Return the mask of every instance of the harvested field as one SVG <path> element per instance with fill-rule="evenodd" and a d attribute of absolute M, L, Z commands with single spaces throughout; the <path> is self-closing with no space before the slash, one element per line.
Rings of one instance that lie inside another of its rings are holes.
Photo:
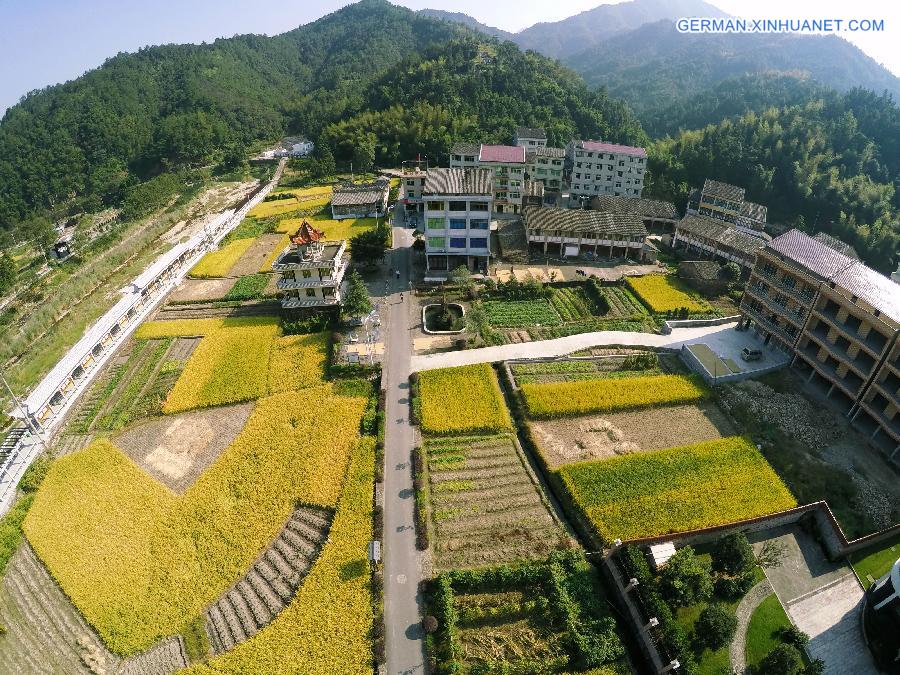
<path fill-rule="evenodd" d="M 531 425 L 545 459 L 551 468 L 578 461 L 603 459 L 638 452 L 692 444 L 733 435 L 735 431 L 725 414 L 714 403 L 700 403 L 674 406 L 550 421 L 532 422 Z"/>
<path fill-rule="evenodd" d="M 248 403 L 204 410 L 154 419 L 134 426 L 114 438 L 114 443 L 148 473 L 178 494 L 182 494 L 234 439 L 246 423 L 255 404 Z"/>
<path fill-rule="evenodd" d="M 237 280 L 231 278 L 213 279 L 195 279 L 185 278 L 169 297 L 168 302 L 191 302 L 201 300 L 216 300 L 224 298 Z"/>
<path fill-rule="evenodd" d="M 0 643 L 0 673 L 97 673 L 135 675 L 173 673 L 187 665 L 180 642 L 177 638 L 165 639 L 149 650 L 123 661 L 108 651 L 98 637 L 55 583 L 27 543 L 23 543 L 11 559 L 0 586 L 0 621 L 7 631 Z"/>
<path fill-rule="evenodd" d="M 255 239 L 253 243 L 241 256 L 228 272 L 230 276 L 241 276 L 251 274 L 258 272 L 277 245 L 282 241 L 282 235 L 277 233 L 271 234 L 264 234 Z"/>
<path fill-rule="evenodd" d="M 564 533 L 552 516 L 527 462 L 517 450 L 510 435 L 433 438 L 425 441 L 424 450 L 428 471 L 430 491 L 430 519 L 435 538 L 434 561 L 438 570 L 485 565 L 544 557 L 564 539 Z"/>

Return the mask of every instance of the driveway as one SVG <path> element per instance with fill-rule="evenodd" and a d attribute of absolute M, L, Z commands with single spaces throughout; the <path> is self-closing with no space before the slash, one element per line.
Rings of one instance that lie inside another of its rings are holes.
<path fill-rule="evenodd" d="M 877 670 L 863 638 L 860 619 L 863 595 L 863 589 L 849 565 L 843 561 L 837 563 L 828 561 L 822 549 L 812 536 L 794 524 L 750 536 L 757 552 L 766 540 L 777 540 L 787 551 L 781 567 L 766 569 L 766 575 L 792 622 L 810 636 L 808 652 L 812 658 L 822 659 L 826 666 L 825 675 L 877 675 Z"/>

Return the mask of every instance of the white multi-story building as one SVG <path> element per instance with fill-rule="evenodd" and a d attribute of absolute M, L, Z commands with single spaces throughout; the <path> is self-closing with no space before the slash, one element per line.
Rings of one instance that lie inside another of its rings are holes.
<path fill-rule="evenodd" d="M 529 151 L 537 148 L 546 146 L 547 142 L 546 131 L 542 128 L 537 128 L 517 127 L 515 131 L 514 140 L 514 145 L 524 147 Z"/>
<path fill-rule="evenodd" d="M 572 140 L 566 148 L 566 168 L 569 175 L 570 190 L 573 198 L 588 198 L 600 195 L 612 195 L 634 197 L 640 197 L 647 165 L 647 151 L 643 148 L 589 140 Z"/>
<path fill-rule="evenodd" d="M 542 146 L 532 149 L 526 148 L 526 170 L 528 179 L 533 182 L 541 182 L 547 191 L 559 192 L 563 185 L 563 175 L 565 155 L 565 149 Z"/>
<path fill-rule="evenodd" d="M 451 152 L 451 168 L 479 167 L 489 169 L 493 176 L 493 208 L 496 213 L 520 213 L 523 202 L 522 198 L 525 187 L 525 175 L 526 165 L 525 148 L 518 146 L 457 144 Z M 477 154 L 472 152 L 477 147 Z"/>
<path fill-rule="evenodd" d="M 322 232 L 315 229 L 306 220 L 291 238 L 291 243 L 279 256 L 273 266 L 273 270 L 281 274 L 277 287 L 281 294 L 281 304 L 284 309 L 297 309 L 326 307 L 338 305 L 341 300 L 341 288 L 347 267 L 346 252 L 346 240 L 326 241 Z"/>
<path fill-rule="evenodd" d="M 425 207 L 425 235 L 427 268 L 428 272 L 445 273 L 463 264 L 472 272 L 486 274 L 490 255 L 490 221 L 493 197 L 493 175 L 490 169 L 467 167 L 428 169 L 423 196 Z"/>

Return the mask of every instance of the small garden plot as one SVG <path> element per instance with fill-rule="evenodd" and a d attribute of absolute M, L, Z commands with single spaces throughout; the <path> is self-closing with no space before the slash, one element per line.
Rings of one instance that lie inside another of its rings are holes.
<path fill-rule="evenodd" d="M 728 437 L 720 440 L 591 462 L 572 464 L 561 467 L 558 472 L 573 504 L 583 513 L 601 539 L 608 544 L 617 539 L 627 540 L 708 527 L 756 517 L 795 507 L 797 501 L 752 443 L 742 437 Z"/>
<path fill-rule="evenodd" d="M 232 268 L 238 260 L 253 244 L 255 240 L 250 238 L 231 241 L 215 251 L 208 253 L 191 269 L 189 276 L 195 278 L 219 278 L 227 276 Z"/>
<path fill-rule="evenodd" d="M 241 404 L 159 418 L 135 425 L 114 437 L 113 442 L 142 468 L 177 494 L 182 494 L 234 439 L 244 427 L 253 408 L 253 404 Z"/>
<path fill-rule="evenodd" d="M 608 318 L 635 318 L 648 315 L 648 310 L 625 286 L 601 286 L 597 285 L 597 293 L 605 300 L 610 309 L 603 315 Z"/>
<path fill-rule="evenodd" d="M 169 297 L 167 302 L 176 304 L 181 303 L 190 303 L 200 301 L 223 299 L 228 294 L 237 281 L 233 278 L 211 279 L 192 279 L 188 278 L 183 280 Z"/>
<path fill-rule="evenodd" d="M 429 525 L 435 539 L 434 552 L 435 566 L 439 569 L 473 567 L 545 556 L 565 539 L 564 533 L 554 520 L 526 461 L 517 450 L 510 435 L 478 437 L 443 437 L 426 439 L 424 449 L 427 465 L 430 520 Z"/>
<path fill-rule="evenodd" d="M 488 319 L 493 326 L 503 328 L 515 328 L 544 325 L 557 326 L 562 322 L 560 316 L 547 300 L 535 300 L 503 301 L 497 300 L 483 302 Z"/>
<path fill-rule="evenodd" d="M 651 408 L 642 410 L 530 423 L 544 459 L 551 468 L 574 462 L 607 459 L 615 456 L 679 446 L 720 439 L 735 433 L 730 421 L 714 403 L 703 403 Z"/>
<path fill-rule="evenodd" d="M 671 275 L 646 275 L 648 276 L 626 278 L 626 284 L 644 303 L 653 313 L 664 314 L 685 309 L 690 314 L 709 313 L 713 310 L 697 293 L 693 291 L 676 277 Z"/>
<path fill-rule="evenodd" d="M 495 567 L 472 572 L 448 572 L 432 581 L 426 597 L 429 612 L 437 629 L 428 639 L 428 647 L 436 675 L 452 673 L 607 673 L 611 675 L 630 672 L 625 660 L 625 650 L 617 631 L 615 621 L 609 614 L 599 574 L 576 552 L 554 554 L 544 561 L 514 566 Z"/>
<path fill-rule="evenodd" d="M 510 368 L 518 385 L 534 383 L 564 382 L 608 378 L 686 372 L 677 358 L 666 354 L 659 356 L 654 351 L 594 359 L 560 360 L 539 362 L 511 363 Z"/>
<path fill-rule="evenodd" d="M 590 318 L 594 315 L 603 314 L 596 307 L 594 302 L 587 294 L 582 286 L 568 287 L 554 288 L 550 303 L 563 321 L 568 322 Z"/>
<path fill-rule="evenodd" d="M 421 372 L 414 380 L 416 399 L 415 403 L 422 431 L 426 433 L 441 434 L 480 432 L 494 432 L 510 428 L 511 420 L 495 374 L 489 363 Z"/>
<path fill-rule="evenodd" d="M 240 277 L 226 295 L 224 299 L 238 301 L 257 299 L 263 296 L 266 287 L 269 281 L 269 276 L 262 274 L 252 274 Z"/>
<path fill-rule="evenodd" d="M 150 341 L 140 350 L 141 358 L 125 376 L 94 424 L 93 429 L 110 431 L 121 429 L 137 417 L 140 399 L 150 387 L 161 367 L 166 356 L 174 341 L 174 337 Z"/>
<path fill-rule="evenodd" d="M 256 274 L 266 262 L 274 247 L 278 246 L 284 236 L 278 232 L 273 234 L 264 234 L 253 240 L 252 244 L 236 261 L 227 272 L 228 276 L 240 276 Z"/>
<path fill-rule="evenodd" d="M 665 375 L 646 376 L 585 380 L 539 384 L 523 384 L 520 390 L 530 417 L 540 419 L 580 415 L 598 412 L 610 412 L 701 401 L 710 397 L 711 393 L 699 376 Z"/>

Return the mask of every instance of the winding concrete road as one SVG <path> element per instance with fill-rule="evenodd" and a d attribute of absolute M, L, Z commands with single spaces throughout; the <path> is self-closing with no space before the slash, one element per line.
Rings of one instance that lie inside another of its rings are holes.
<path fill-rule="evenodd" d="M 411 455 L 416 436 L 409 422 L 409 379 L 412 351 L 409 314 L 410 302 L 408 291 L 411 272 L 411 233 L 403 227 L 402 209 L 393 232 L 394 248 L 390 254 L 392 271 L 386 296 L 387 322 L 386 351 L 383 364 L 386 397 L 385 470 L 384 493 L 384 605 L 386 629 L 386 672 L 390 675 L 425 673 L 424 635 L 421 627 L 422 599 L 418 589 L 421 576 L 420 556 L 415 546 L 414 513 L 414 496 Z"/>

